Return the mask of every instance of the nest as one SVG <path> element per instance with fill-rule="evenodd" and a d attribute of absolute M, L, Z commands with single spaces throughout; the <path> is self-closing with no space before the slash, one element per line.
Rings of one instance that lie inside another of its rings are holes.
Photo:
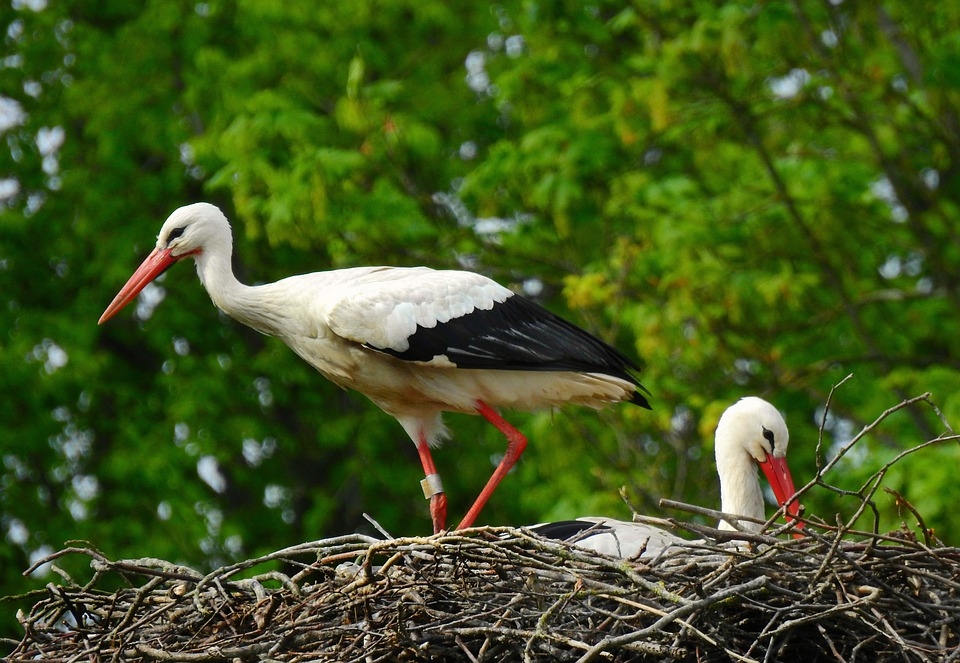
<path fill-rule="evenodd" d="M 381 541 L 357 536 L 308 543 L 204 574 L 154 559 L 111 561 L 92 549 L 70 549 L 57 553 L 90 555 L 93 578 L 82 585 L 65 578 L 20 619 L 26 634 L 7 661 L 125 660 L 194 661 L 572 660 L 585 661 L 668 660 L 774 661 L 785 655 L 844 661 L 944 661 L 960 659 L 960 548 L 934 548 L 916 541 L 872 535 L 857 543 L 816 535 L 808 539 L 784 541 L 765 535 L 725 534 L 740 540 L 740 546 L 695 544 L 672 548 L 654 560 L 615 561 L 513 528 L 481 528 L 448 534 Z M 237 576 L 279 563 L 295 572 L 266 571 L 241 580 Z M 119 578 L 129 586 L 117 592 L 96 589 Z"/>
<path fill-rule="evenodd" d="M 850 523 L 808 523 L 803 539 L 717 530 L 671 518 L 657 523 L 710 539 L 672 547 L 653 559 L 617 560 L 581 550 L 568 543 L 542 538 L 526 529 L 484 527 L 427 537 L 376 539 L 357 535 L 302 544 L 206 573 L 154 559 L 111 561 L 93 548 L 68 548 L 40 562 L 75 554 L 89 557 L 93 576 L 82 584 L 58 569 L 62 582 L 49 584 L 29 613 L 17 615 L 25 633 L 6 660 L 308 661 L 567 661 L 689 660 L 708 661 L 830 660 L 835 661 L 960 661 L 960 549 L 939 544 L 923 526 L 918 537 L 905 528 L 893 535 L 854 531 Z M 860 512 L 867 509 L 887 465 L 864 495 Z"/>

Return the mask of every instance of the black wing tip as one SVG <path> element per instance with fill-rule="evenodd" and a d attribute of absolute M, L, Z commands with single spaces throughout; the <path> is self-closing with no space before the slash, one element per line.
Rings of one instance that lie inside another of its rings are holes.
<path fill-rule="evenodd" d="M 634 392 L 630 400 L 630 402 L 643 408 L 648 410 L 652 410 L 652 407 L 648 400 L 641 391 L 649 394 L 649 391 L 641 385 L 637 383 L 637 388 Z"/>
<path fill-rule="evenodd" d="M 580 520 L 566 520 L 542 524 L 530 527 L 529 529 L 541 537 L 555 540 L 566 541 L 574 538 L 590 530 L 594 530 L 591 534 L 611 531 L 612 529 L 596 522 Z"/>
<path fill-rule="evenodd" d="M 633 390 L 629 398 L 625 398 L 620 402 L 627 402 L 649 410 L 653 409 L 648 398 L 652 393 L 641 383 L 637 374 L 638 370 L 632 368 L 626 369 L 621 367 L 619 371 L 611 371 L 605 374 L 627 381 L 632 384 Z"/>

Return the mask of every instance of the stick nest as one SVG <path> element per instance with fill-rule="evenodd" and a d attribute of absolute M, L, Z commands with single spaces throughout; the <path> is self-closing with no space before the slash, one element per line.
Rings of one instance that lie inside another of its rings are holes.
<path fill-rule="evenodd" d="M 429 537 L 376 540 L 355 536 L 304 544 L 205 574 L 154 559 L 110 561 L 94 550 L 75 548 L 57 553 L 90 555 L 93 577 L 84 586 L 71 581 L 47 587 L 48 595 L 19 617 L 26 634 L 7 660 L 316 661 L 447 660 L 724 660 L 756 661 L 806 657 L 845 661 L 915 661 L 956 660 L 960 654 L 960 548 L 932 548 L 911 539 L 899 541 L 876 536 L 854 543 L 818 536 L 798 541 L 781 541 L 762 535 L 747 535 L 738 547 L 697 544 L 670 549 L 654 560 L 615 561 L 513 528 L 479 528 Z M 127 586 L 114 592 L 97 588 L 119 580 Z M 261 569 L 250 578 L 237 577 Z"/>
<path fill-rule="evenodd" d="M 6 660 L 88 661 L 135 660 L 166 661 L 501 661 L 631 661 L 635 660 L 738 661 L 804 660 L 857 661 L 960 661 L 960 549 L 939 545 L 917 515 L 920 537 L 905 529 L 892 535 L 853 531 L 852 524 L 868 508 L 884 474 L 901 457 L 936 441 L 908 450 L 886 465 L 860 490 L 861 507 L 846 524 L 808 523 L 803 539 L 722 531 L 672 519 L 658 524 L 708 537 L 709 541 L 672 547 L 653 559 L 616 560 L 514 528 L 478 528 L 428 537 L 379 540 L 357 535 L 308 543 L 205 573 L 155 559 L 112 561 L 93 548 L 67 548 L 37 563 L 52 562 L 68 554 L 89 556 L 93 577 L 81 584 L 54 565 L 63 582 L 47 584 L 28 614 L 17 614 L 25 633 Z M 834 458 L 800 493 L 815 485 L 833 489 L 821 479 Z M 688 506 L 688 512 L 717 514 Z M 953 434 L 937 441 L 957 441 Z"/>

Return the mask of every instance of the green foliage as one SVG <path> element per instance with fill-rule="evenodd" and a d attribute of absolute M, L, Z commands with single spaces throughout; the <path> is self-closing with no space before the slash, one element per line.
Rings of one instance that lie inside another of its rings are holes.
<path fill-rule="evenodd" d="M 576 27 L 529 12 L 512 15 L 528 46 L 519 61 L 493 56 L 501 110 L 510 129 L 467 177 L 462 193 L 470 205 L 488 214 L 509 215 L 517 206 L 538 222 L 502 239 L 507 252 L 584 256 L 570 262 L 585 273 L 566 277 L 566 303 L 625 323 L 645 364 L 644 378 L 664 412 L 654 416 L 661 435 L 677 434 L 674 416 L 688 413 L 698 424 L 675 445 L 665 445 L 644 463 L 639 453 L 625 472 L 605 471 L 606 489 L 628 482 L 642 463 L 680 471 L 686 461 L 677 457 L 699 447 L 723 405 L 745 393 L 765 394 L 793 415 L 794 459 L 800 479 L 811 472 L 816 410 L 834 383 L 852 371 L 857 378 L 838 394 L 838 414 L 859 427 L 903 397 L 930 389 L 940 404 L 956 400 L 957 366 L 957 247 L 956 90 L 931 76 L 960 27 L 955 9 L 918 16 L 893 3 L 870 7 L 724 4 L 699 3 L 689 14 L 677 7 L 595 8 L 580 13 Z M 895 439 L 897 449 L 941 432 L 934 417 L 918 414 L 911 423 L 887 430 L 855 473 L 831 479 L 849 488 L 892 456 L 883 450 Z M 810 496 L 812 511 L 829 512 L 831 497 Z M 923 459 L 910 460 L 910 472 L 925 475 Z M 635 437 L 650 429 L 650 421 L 639 420 Z M 640 485 L 663 488 L 643 473 Z M 553 281 L 558 275 L 544 268 L 543 278 Z"/>
<path fill-rule="evenodd" d="M 295 273 L 363 264 L 471 265 L 513 287 L 540 282 L 543 302 L 639 358 L 654 407 L 509 416 L 531 438 L 527 456 L 484 511 L 485 522 L 514 524 L 593 513 L 627 516 L 618 488 L 642 511 L 657 513 L 660 496 L 707 504 L 717 502 L 710 437 L 721 410 L 743 394 L 765 395 L 787 413 L 792 432 L 791 463 L 799 485 L 813 474 L 821 409 L 832 385 L 855 374 L 836 394 L 822 449 L 827 454 L 900 399 L 930 390 L 949 422 L 960 422 L 960 236 L 960 12 L 950 2 L 918 9 L 901 0 L 872 3 L 516 3 L 450 5 L 439 0 L 302 4 L 260 0 L 189 3 L 52 3 L 39 11 L 12 5 L 0 11 L 6 47 L 0 94 L 23 110 L 4 130 L 0 159 L 0 354 L 4 375 L 0 405 L 0 511 L 2 583 L 10 593 L 40 586 L 44 577 L 20 578 L 30 558 L 82 537 L 117 557 L 156 556 L 204 566 L 363 527 L 366 511 L 396 535 L 429 531 L 416 452 L 398 425 L 359 396 L 338 391 L 282 346 L 217 314 L 189 269 L 174 269 L 160 282 L 163 302 L 96 327 L 96 319 L 145 252 L 164 217 L 179 205 L 204 198 L 222 206 L 234 222 L 239 274 L 252 283 Z M 946 540 L 957 544 L 956 443 L 911 455 L 886 477 Z M 455 439 L 435 455 L 450 492 L 452 521 L 470 505 L 504 445 L 499 435 L 475 417 L 449 417 Z M 919 409 L 887 420 L 826 479 L 853 491 L 900 451 L 943 432 L 932 412 Z M 814 488 L 805 504 L 829 522 L 852 502 Z M 911 519 L 878 494 L 885 529 Z"/>

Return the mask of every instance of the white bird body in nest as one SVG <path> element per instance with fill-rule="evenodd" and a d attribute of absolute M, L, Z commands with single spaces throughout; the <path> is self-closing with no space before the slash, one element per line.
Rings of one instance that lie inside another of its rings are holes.
<path fill-rule="evenodd" d="M 413 267 L 362 267 L 292 276 L 272 283 L 248 287 L 237 280 L 231 267 L 232 237 L 229 223 L 218 207 L 200 202 L 174 211 L 161 228 L 155 249 L 143 262 L 99 319 L 102 324 L 135 298 L 143 287 L 176 261 L 193 257 L 199 277 L 215 305 L 233 318 L 265 334 L 278 337 L 335 384 L 361 392 L 397 419 L 417 446 L 426 477 L 421 485 L 430 501 L 435 532 L 445 527 L 446 499 L 429 450 L 446 436 L 440 413 L 449 411 L 483 415 L 508 438 L 506 455 L 459 526 L 467 528 L 526 447 L 526 439 L 493 409 L 503 407 L 530 410 L 572 403 L 597 408 L 624 400 L 649 408 L 636 376 L 637 365 L 607 344 L 486 277 L 471 272 Z"/>
<path fill-rule="evenodd" d="M 756 397 L 745 397 L 727 409 L 718 422 L 715 437 L 715 454 L 721 490 L 721 513 L 763 521 L 766 517 L 764 499 L 757 471 L 758 466 L 764 471 L 779 505 L 786 506 L 787 519 L 792 520 L 799 512 L 799 502 L 793 498 L 795 493 L 794 483 L 786 461 L 790 435 L 783 417 L 771 403 Z M 568 540 L 576 547 L 622 558 L 654 558 L 672 545 L 687 544 L 691 542 L 648 524 L 597 517 L 584 517 L 573 520 L 534 526 L 533 530 L 544 536 Z M 758 532 L 762 525 L 748 520 L 737 520 L 733 523 L 723 518 L 717 527 L 721 530 Z"/>

